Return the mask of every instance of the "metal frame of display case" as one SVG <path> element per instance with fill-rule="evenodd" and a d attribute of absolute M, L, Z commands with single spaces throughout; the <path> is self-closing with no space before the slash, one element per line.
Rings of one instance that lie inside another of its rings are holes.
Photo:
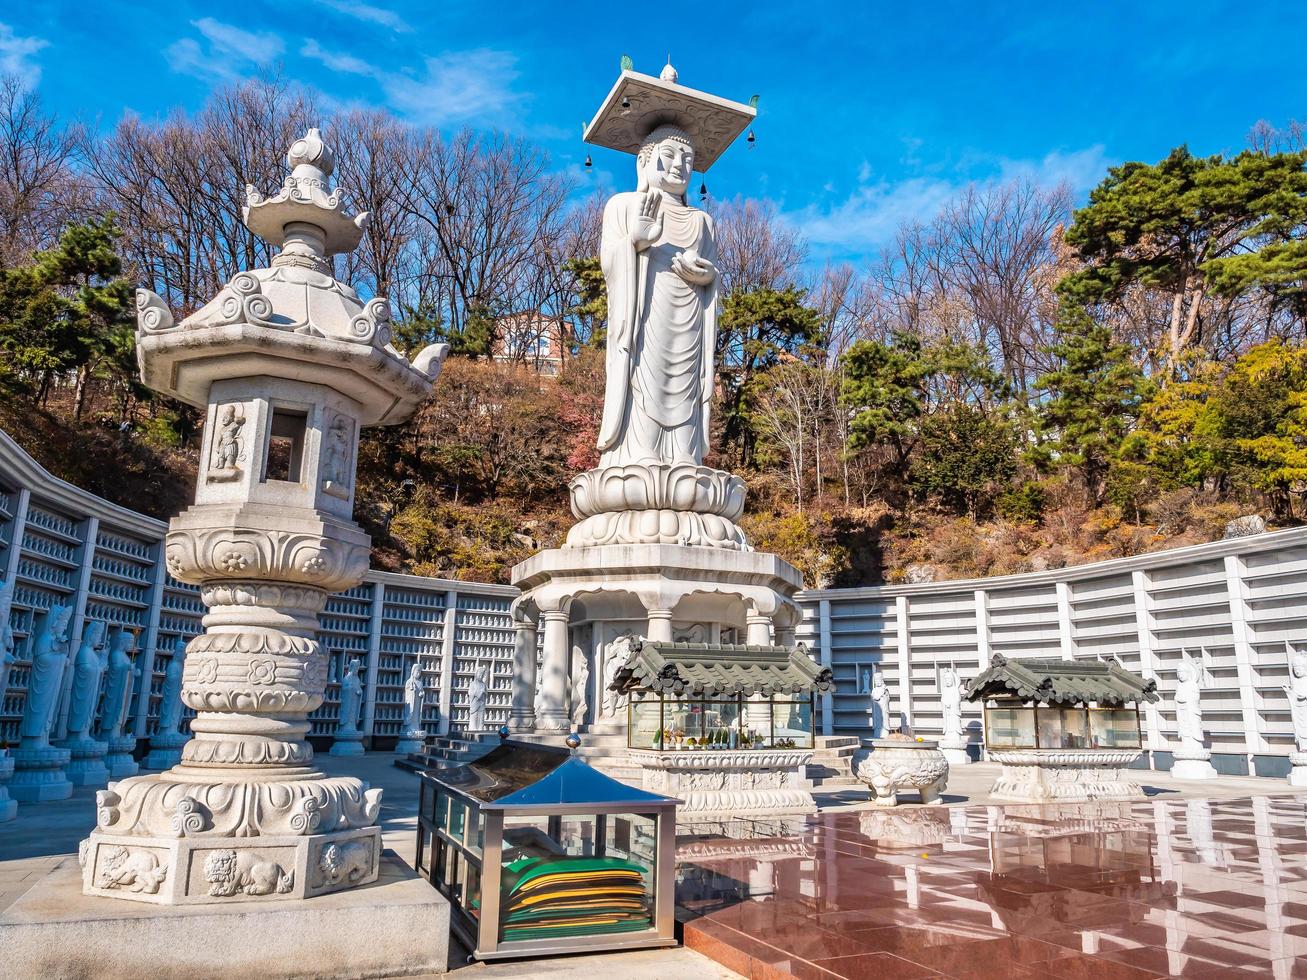
<path fill-rule="evenodd" d="M 480 800 L 440 778 L 453 770 L 430 770 L 421 774 L 416 864 L 418 871 L 451 902 L 450 927 L 477 959 L 483 960 L 596 951 L 676 946 L 674 913 L 676 810 L 679 801 L 628 787 L 592 769 L 593 774 L 634 794 L 625 801 L 605 802 L 598 801 L 529 803 L 504 803 Z M 549 836 L 557 838 L 563 816 L 595 817 L 597 856 L 603 856 L 608 816 L 633 815 L 654 821 L 654 841 L 652 923 L 648 930 L 504 941 L 499 938 L 505 819 L 515 817 L 548 818 Z M 459 891 L 464 882 L 444 880 L 447 848 L 455 848 L 467 866 L 476 868 L 480 879 L 480 916 L 475 919 L 465 911 Z M 461 803 L 467 810 L 461 840 L 438 820 L 437 810 L 442 796 Z M 580 758 L 559 750 L 559 767 L 570 764 L 588 767 Z M 517 747 L 540 751 L 544 746 L 504 741 L 500 747 Z M 480 854 L 466 843 L 470 833 L 476 836 L 479 828 Z M 426 854 L 428 834 L 435 853 Z"/>

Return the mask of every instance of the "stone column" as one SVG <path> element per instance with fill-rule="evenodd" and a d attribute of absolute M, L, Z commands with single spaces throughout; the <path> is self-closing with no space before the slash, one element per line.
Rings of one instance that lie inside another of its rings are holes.
<path fill-rule="evenodd" d="M 746 728 L 755 730 L 765 738 L 770 738 L 772 733 L 771 706 L 769 700 L 757 695 L 752 695 L 746 707 Z M 772 645 L 772 622 L 771 617 L 753 611 L 755 607 L 750 606 L 750 612 L 746 617 L 746 643 L 750 645 L 763 646 Z"/>
<path fill-rule="evenodd" d="M 528 619 L 515 625 L 515 637 L 513 667 L 512 699 L 508 725 L 513 732 L 532 732 L 536 725 L 534 702 L 537 680 L 537 625 Z"/>
<path fill-rule="evenodd" d="M 565 609 L 541 610 L 544 625 L 543 646 L 543 710 L 536 719 L 536 728 L 543 731 L 560 732 L 569 730 L 570 724 L 567 701 L 568 672 L 570 651 L 569 634 L 569 611 Z"/>
<path fill-rule="evenodd" d="M 648 609 L 647 613 L 646 638 L 656 642 L 673 642 L 672 619 L 672 611 L 667 609 Z"/>

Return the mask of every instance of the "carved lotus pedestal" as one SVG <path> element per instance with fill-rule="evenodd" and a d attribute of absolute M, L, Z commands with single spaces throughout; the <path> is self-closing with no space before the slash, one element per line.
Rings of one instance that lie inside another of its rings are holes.
<path fill-rule="evenodd" d="M 15 767 L 13 778 L 9 781 L 9 794 L 15 800 L 22 802 L 42 802 L 66 799 L 72 795 L 73 786 L 63 771 L 72 757 L 68 749 L 41 743 L 34 739 L 32 745 L 21 745 L 12 751 L 11 758 Z"/>
<path fill-rule="evenodd" d="M 1128 767 L 1140 757 L 1141 749 L 1072 749 L 1068 748 L 1028 749 L 990 749 L 988 753 L 990 760 L 1000 763 L 1002 769 L 991 790 L 994 800 L 1035 803 L 1144 799 L 1144 792 L 1130 775 Z"/>
<path fill-rule="evenodd" d="M 952 738 L 946 737 L 939 740 L 938 746 L 951 767 L 969 765 L 973 761 L 968 750 L 969 743 L 967 738 L 964 736 L 959 738 Z"/>
<path fill-rule="evenodd" d="M 1218 778 L 1218 773 L 1211 763 L 1211 751 L 1205 748 L 1189 748 L 1181 747 L 1173 753 L 1173 764 L 1170 774 L 1174 779 L 1199 781 Z"/>
<path fill-rule="evenodd" d="M 873 803 L 879 806 L 893 806 L 898 804 L 898 794 L 905 791 L 917 791 L 923 804 L 940 804 L 940 794 L 947 784 L 949 764 L 935 742 L 869 738 L 861 740 L 861 747 L 851 759 L 852 774 L 870 787 Z"/>
<path fill-rule="evenodd" d="M 111 779 L 121 779 L 136 775 L 140 768 L 133 755 L 137 740 L 135 736 L 130 734 L 109 737 L 107 741 L 108 752 L 104 759 L 104 763 L 108 770 Z"/>
<path fill-rule="evenodd" d="M 174 730 L 150 737 L 150 749 L 144 763 L 145 768 L 156 770 L 168 769 L 179 764 L 182 757 L 182 749 L 190 738 L 188 734 Z"/>
<path fill-rule="evenodd" d="M 644 768 L 644 786 L 646 790 L 682 800 L 678 813 L 682 821 L 703 815 L 772 816 L 813 812 L 816 808 L 804 768 L 812 759 L 812 751 L 785 749 L 763 750 L 705 750 L 658 751 L 633 750 L 629 754 L 630 761 Z"/>
<path fill-rule="evenodd" d="M 706 466 L 687 463 L 636 463 L 592 469 L 576 476 L 570 483 L 572 511 L 581 521 L 568 532 L 566 547 L 620 544 L 674 544 L 749 551 L 748 539 L 735 523 L 744 511 L 745 483 L 735 475 Z"/>
<path fill-rule="evenodd" d="M 362 732 L 356 728 L 339 729 L 336 733 L 328 754 L 334 756 L 356 756 L 363 755 L 365 751 L 363 743 L 364 736 Z"/>
<path fill-rule="evenodd" d="M 1289 760 L 1292 768 L 1288 776 L 1288 782 L 1294 786 L 1307 787 L 1307 753 L 1294 751 L 1289 754 Z"/>
<path fill-rule="evenodd" d="M 61 743 L 61 747 L 70 751 L 70 761 L 65 768 L 65 775 L 74 786 L 103 786 L 113 777 L 106 763 L 106 756 L 109 750 L 108 744 L 84 735 L 74 740 L 67 740 Z"/>
<path fill-rule="evenodd" d="M 411 754 L 420 754 L 425 749 L 426 731 L 418 729 L 405 732 L 398 741 L 395 748 L 395 754 L 403 756 Z"/>

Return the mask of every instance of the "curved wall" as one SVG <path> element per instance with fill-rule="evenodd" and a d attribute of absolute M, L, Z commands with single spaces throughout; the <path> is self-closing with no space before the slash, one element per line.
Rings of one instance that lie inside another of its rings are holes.
<path fill-rule="evenodd" d="M 822 703 L 821 722 L 825 734 L 865 734 L 868 724 L 867 669 L 883 669 L 902 720 L 920 734 L 940 731 L 936 668 L 951 662 L 967 678 L 995 651 L 1014 656 L 1117 657 L 1129 668 L 1157 679 L 1164 700 L 1143 713 L 1148 764 L 1168 769 L 1176 718 L 1169 698 L 1182 648 L 1205 656 L 1212 682 L 1203 695 L 1204 720 L 1218 769 L 1283 776 L 1293 737 L 1286 694 L 1288 645 L 1307 645 L 1307 527 L 1034 574 L 918 585 L 811 591 L 799 595 L 806 616 L 798 634 L 836 674 L 837 692 Z M 196 634 L 202 609 L 195 589 L 172 580 L 158 559 L 166 525 L 54 479 L 0 431 L 0 576 L 18 581 L 9 617 L 19 639 L 18 656 L 0 714 L 0 738 L 14 740 L 25 696 L 27 632 L 34 612 L 56 601 L 73 603 L 72 649 L 87 620 L 98 619 L 139 630 L 136 661 L 141 669 L 133 706 L 136 735 L 148 738 L 157 715 L 160 688 L 175 639 Z M 364 732 L 387 740 L 400 732 L 403 680 L 413 659 L 422 664 L 429 691 L 426 727 L 432 734 L 460 728 L 466 716 L 466 690 L 478 659 L 494 663 L 486 722 L 493 727 L 506 720 L 511 691 L 512 628 L 508 608 L 516 589 L 371 571 L 360 587 L 332 597 L 324 614 L 322 641 L 332 653 L 332 678 L 339 677 L 343 659 L 357 655 L 365 664 Z M 337 726 L 335 684 L 313 719 L 315 736 L 330 736 Z M 980 709 L 963 706 L 978 752 Z"/>
<path fill-rule="evenodd" d="M 937 667 L 952 662 L 963 677 L 972 676 L 993 651 L 1013 656 L 1118 657 L 1127 668 L 1156 679 L 1163 700 L 1142 713 L 1148 759 L 1155 768 L 1169 768 L 1176 722 L 1171 696 L 1182 649 L 1205 659 L 1211 681 L 1203 693 L 1204 721 L 1217 768 L 1228 773 L 1287 774 L 1292 731 L 1286 693 L 1288 648 L 1307 644 L 1307 528 L 1299 528 L 1032 574 L 903 586 L 813 591 L 801 594 L 806 616 L 800 635 L 835 672 L 838 690 L 822 706 L 826 732 L 852 735 L 866 730 L 870 698 L 862 692 L 869 665 L 885 671 L 895 708 L 917 733 L 940 732 L 941 715 L 936 683 Z M 963 708 L 975 741 L 979 740 L 980 708 L 966 703 Z"/>

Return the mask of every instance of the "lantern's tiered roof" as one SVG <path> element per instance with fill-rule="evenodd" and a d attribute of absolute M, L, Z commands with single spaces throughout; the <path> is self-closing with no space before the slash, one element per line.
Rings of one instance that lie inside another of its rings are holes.
<path fill-rule="evenodd" d="M 1154 679 L 1145 680 L 1112 661 L 1047 659 L 1009 659 L 996 653 L 992 658 L 989 667 L 968 683 L 965 693 L 969 700 L 987 700 L 993 698 L 1016 698 L 1041 704 L 1074 704 L 1092 702 L 1102 705 L 1118 706 L 1128 703 L 1159 700 Z"/>
<path fill-rule="evenodd" d="M 335 158 L 317 130 L 313 128 L 293 143 L 286 157 L 291 170 L 277 193 L 266 197 L 251 185 L 245 189 L 244 221 L 249 230 L 280 250 L 269 266 L 237 272 L 209 302 L 179 322 L 160 296 L 147 289 L 137 289 L 138 355 L 144 381 L 149 387 L 196 406 L 206 406 L 211 384 L 233 378 L 274 375 L 331 386 L 360 404 L 362 425 L 389 424 L 408 418 L 428 394 L 447 352 L 447 344 L 428 345 L 411 363 L 391 344 L 391 312 L 387 299 L 375 296 L 365 301 L 352 286 L 333 277 L 332 256 L 355 250 L 367 225 L 369 214 L 347 215 L 339 190 L 330 187 Z M 275 359 L 284 363 L 275 372 L 268 367 Z"/>
<path fill-rule="evenodd" d="M 629 692 L 642 690 L 678 696 L 769 695 L 799 694 L 833 689 L 832 671 L 814 662 L 805 647 L 692 643 L 636 640 L 624 665 L 617 670 L 612 686 L 614 690 Z"/>

